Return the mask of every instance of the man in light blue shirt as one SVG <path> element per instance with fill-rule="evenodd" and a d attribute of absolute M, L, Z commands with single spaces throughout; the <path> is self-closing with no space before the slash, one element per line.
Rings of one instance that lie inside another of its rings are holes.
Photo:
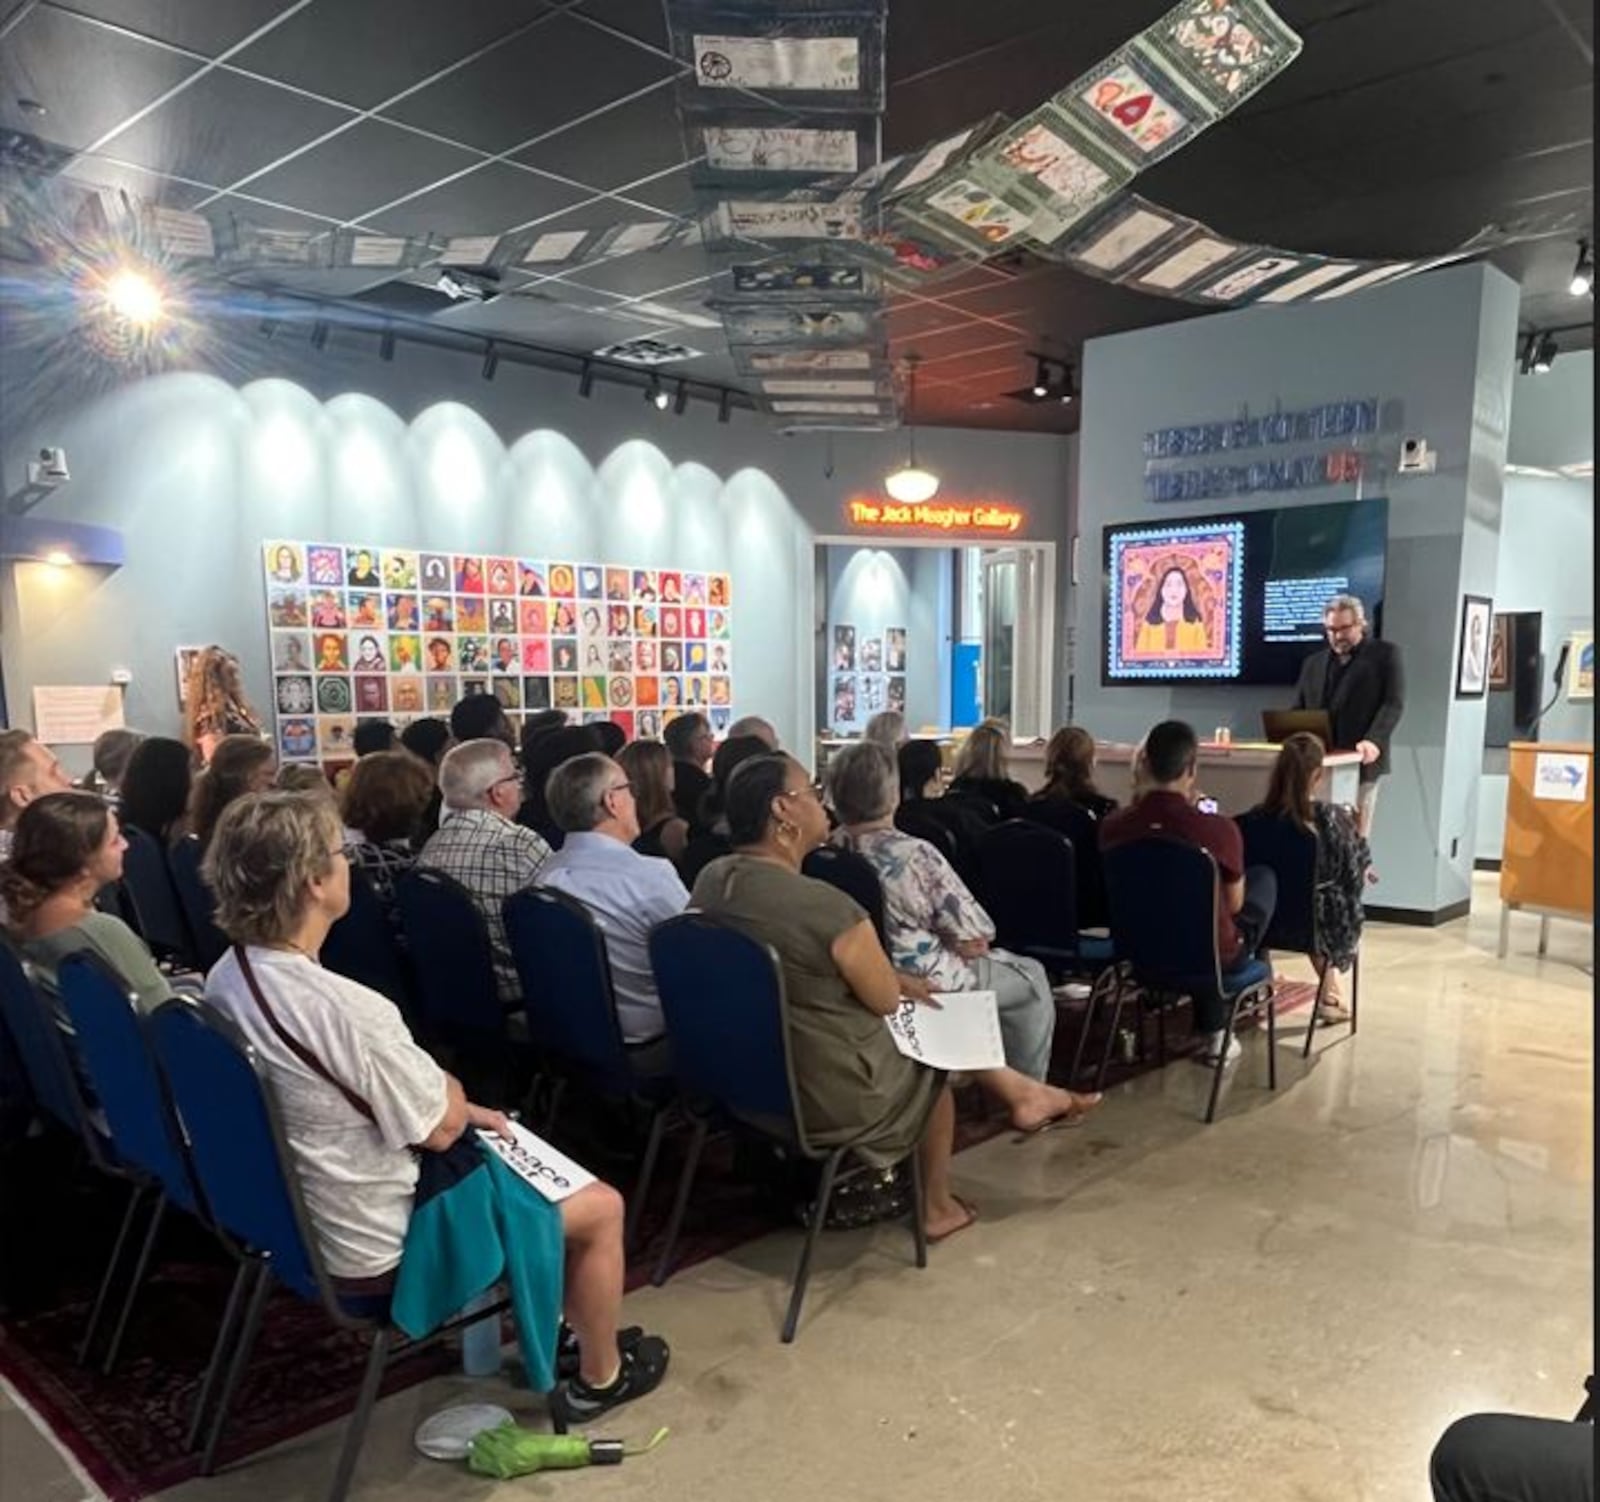
<path fill-rule="evenodd" d="M 535 885 L 560 891 L 582 902 L 592 913 L 603 934 L 610 963 L 622 1036 L 628 1046 L 659 1045 L 635 1064 L 650 1073 L 654 1054 L 659 1051 L 665 1063 L 665 1029 L 648 952 L 648 935 L 653 926 L 686 910 L 689 894 L 669 861 L 639 854 L 631 846 L 640 833 L 632 791 L 624 770 L 607 756 L 590 752 L 562 762 L 549 774 L 545 800 L 553 822 L 567 834 L 564 844 L 541 868 Z"/>

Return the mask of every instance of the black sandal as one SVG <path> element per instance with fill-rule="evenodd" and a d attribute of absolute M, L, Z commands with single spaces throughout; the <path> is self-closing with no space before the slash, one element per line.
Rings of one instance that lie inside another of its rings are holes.
<path fill-rule="evenodd" d="M 664 1379 L 670 1360 L 670 1348 L 660 1336 L 642 1335 L 633 1347 L 622 1352 L 618 1376 L 604 1388 L 592 1388 L 577 1376 L 559 1382 L 550 1395 L 550 1410 L 559 1430 L 567 1426 L 591 1422 L 616 1407 L 652 1392 Z"/>

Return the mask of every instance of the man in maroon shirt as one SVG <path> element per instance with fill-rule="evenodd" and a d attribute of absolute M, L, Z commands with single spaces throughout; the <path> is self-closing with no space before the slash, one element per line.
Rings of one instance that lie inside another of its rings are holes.
<path fill-rule="evenodd" d="M 1258 948 L 1276 907 L 1276 874 L 1263 865 L 1244 869 L 1242 837 L 1231 817 L 1204 812 L 1195 806 L 1198 743 L 1194 730 L 1182 721 L 1164 721 L 1147 734 L 1140 756 L 1139 780 L 1147 790 L 1127 808 L 1107 816 L 1100 824 L 1099 841 L 1102 852 L 1148 838 L 1178 841 L 1204 848 L 1216 863 L 1219 894 L 1217 905 L 1217 948 L 1224 973 L 1238 965 Z M 1218 1000 L 1196 999 L 1195 1027 L 1207 1036 L 1202 1058 L 1213 1062 L 1223 1043 L 1226 1016 Z M 1234 1039 L 1229 1057 L 1236 1056 L 1240 1046 Z"/>

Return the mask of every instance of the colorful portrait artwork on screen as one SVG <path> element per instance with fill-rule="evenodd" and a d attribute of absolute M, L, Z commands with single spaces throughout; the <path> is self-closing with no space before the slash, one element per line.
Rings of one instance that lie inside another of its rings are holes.
<path fill-rule="evenodd" d="M 1234 677 L 1239 672 L 1244 528 L 1240 522 L 1149 529 L 1112 536 L 1109 559 L 1108 622 L 1109 641 L 1108 672 L 1111 678 Z"/>

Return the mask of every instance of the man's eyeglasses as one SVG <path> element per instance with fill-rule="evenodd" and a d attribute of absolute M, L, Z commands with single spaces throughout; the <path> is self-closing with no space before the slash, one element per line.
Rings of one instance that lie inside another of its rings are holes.
<path fill-rule="evenodd" d="M 602 803 L 604 798 L 612 794 L 625 792 L 632 793 L 633 789 L 629 780 L 607 786 L 602 793 Z"/>
<path fill-rule="evenodd" d="M 500 787 L 509 783 L 521 784 L 521 776 L 517 773 L 512 773 L 497 780 L 489 786 L 491 792 Z"/>

